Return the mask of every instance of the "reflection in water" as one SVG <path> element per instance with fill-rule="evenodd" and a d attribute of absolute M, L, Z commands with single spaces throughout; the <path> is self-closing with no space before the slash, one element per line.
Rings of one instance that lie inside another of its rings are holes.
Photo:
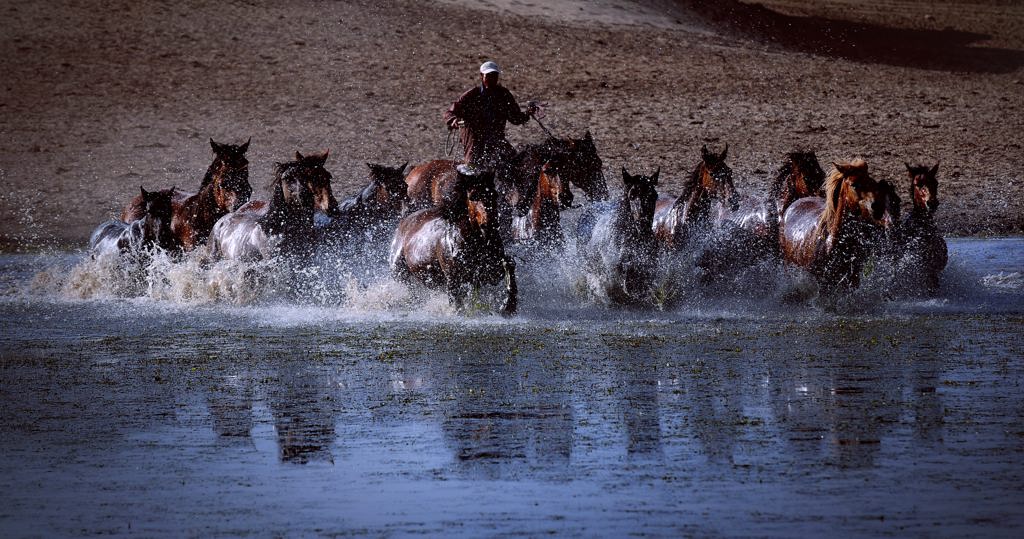
<path fill-rule="evenodd" d="M 223 439 L 242 439 L 251 441 L 251 434 L 253 426 L 253 381 L 249 371 L 240 368 L 236 373 L 211 376 L 204 385 L 207 395 L 207 404 L 212 418 L 213 428 L 217 435 Z"/>
<path fill-rule="evenodd" d="M 278 441 L 279 457 L 282 462 L 304 464 L 314 461 L 325 461 L 333 464 L 334 460 L 331 448 L 335 441 L 335 413 L 329 379 L 301 362 L 294 361 L 279 366 L 276 384 L 268 389 L 268 398 Z"/>
<path fill-rule="evenodd" d="M 442 395 L 443 420 L 442 429 L 455 459 L 455 468 L 469 475 L 487 477 L 515 476 L 530 468 L 553 470 L 564 467 L 569 463 L 572 447 L 573 413 L 565 398 L 564 373 L 561 363 L 543 352 L 526 357 L 519 348 L 528 344 L 515 339 L 499 341 L 469 337 L 457 345 L 455 353 L 440 358 L 435 363 L 449 368 L 439 376 L 438 390 Z"/>

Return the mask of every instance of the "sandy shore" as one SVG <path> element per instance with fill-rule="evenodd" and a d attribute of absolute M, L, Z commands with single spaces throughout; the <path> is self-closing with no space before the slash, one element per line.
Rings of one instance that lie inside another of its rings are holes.
<path fill-rule="evenodd" d="M 259 197 L 265 192 L 272 165 L 295 152 L 329 148 L 339 196 L 362 184 L 366 161 L 392 164 L 440 157 L 443 152 L 442 110 L 474 80 L 476 65 L 490 57 L 506 67 L 505 81 L 522 102 L 533 97 L 550 103 L 547 123 L 559 134 L 593 133 L 608 170 L 662 168 L 663 190 L 671 193 L 698 158 L 701 144 L 728 145 L 740 189 L 759 194 L 786 151 L 813 148 L 824 162 L 860 155 L 869 160 L 877 176 L 903 180 L 903 161 L 940 162 L 942 228 L 951 235 L 1024 233 L 1024 175 L 1020 172 L 1024 93 L 1024 6 L 1011 2 L 820 1 L 716 2 L 710 9 L 685 0 L 524 2 L 491 0 L 484 2 L 366 2 L 233 5 L 200 2 L 160 3 L 107 2 L 102 9 L 87 1 L 5 3 L 0 20 L 0 178 L 0 249 L 84 246 L 90 229 L 113 213 L 142 186 L 195 188 L 211 158 L 207 138 L 236 143 L 252 135 L 251 180 Z M 514 143 L 539 139 L 542 131 L 533 125 L 510 129 Z"/>

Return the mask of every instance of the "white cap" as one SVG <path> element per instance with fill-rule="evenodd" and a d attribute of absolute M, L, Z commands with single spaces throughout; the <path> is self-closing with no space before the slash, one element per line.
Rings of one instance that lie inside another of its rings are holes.
<path fill-rule="evenodd" d="M 485 74 L 495 72 L 500 74 L 501 72 L 500 68 L 495 62 L 491 61 L 486 61 L 480 66 L 480 70 L 481 74 Z"/>

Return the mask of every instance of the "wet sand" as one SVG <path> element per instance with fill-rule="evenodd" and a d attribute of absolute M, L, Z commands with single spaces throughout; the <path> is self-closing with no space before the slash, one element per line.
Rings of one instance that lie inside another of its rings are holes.
<path fill-rule="evenodd" d="M 350 2 L 228 5 L 202 2 L 160 4 L 113 1 L 98 10 L 92 2 L 9 2 L 0 18 L 0 175 L 0 248 L 7 250 L 84 246 L 90 229 L 118 210 L 142 185 L 194 189 L 211 159 L 207 138 L 238 143 L 252 135 L 251 174 L 257 197 L 265 194 L 273 162 L 287 159 L 294 152 L 329 148 L 339 195 L 361 187 L 367 161 L 395 165 L 443 156 L 442 110 L 474 81 L 478 63 L 492 57 L 507 68 L 504 80 L 522 102 L 533 97 L 550 103 L 547 124 L 559 134 L 593 133 L 611 179 L 622 166 L 645 172 L 661 166 L 662 191 L 673 192 L 698 159 L 701 145 L 728 146 L 739 189 L 759 194 L 787 151 L 814 148 L 823 162 L 864 155 L 878 175 L 904 182 L 903 161 L 942 162 L 940 226 L 949 234 L 1018 234 L 1024 231 L 1024 179 L 1020 173 L 1024 50 L 1024 8 L 1012 2 L 774 1 L 763 4 L 604 0 L 600 2 Z M 533 125 L 509 130 L 514 143 L 537 140 L 543 133 Z"/>

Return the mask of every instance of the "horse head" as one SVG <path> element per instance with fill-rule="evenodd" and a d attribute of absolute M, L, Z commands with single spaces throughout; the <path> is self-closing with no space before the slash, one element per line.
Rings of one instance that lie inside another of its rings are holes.
<path fill-rule="evenodd" d="M 233 211 L 249 200 L 252 193 L 252 188 L 249 182 L 248 162 L 245 156 L 250 144 L 251 137 L 246 143 L 239 145 L 222 144 L 215 142 L 211 137 L 210 141 L 215 157 L 202 182 L 201 189 L 213 184 L 215 198 L 218 206 L 224 211 Z"/>
<path fill-rule="evenodd" d="M 792 188 L 794 192 L 794 199 L 803 197 L 820 195 L 825 179 L 825 173 L 821 167 L 814 151 L 792 152 L 787 156 L 792 166 Z"/>
<path fill-rule="evenodd" d="M 622 174 L 624 186 L 623 197 L 623 203 L 628 209 L 631 232 L 635 239 L 644 239 L 649 236 L 653 238 L 652 225 L 658 195 L 656 189 L 660 172 L 660 167 L 652 176 L 630 175 L 623 165 Z"/>
<path fill-rule="evenodd" d="M 172 201 L 175 191 L 175 186 L 169 189 L 148 192 L 140 186 L 144 212 L 144 223 L 143 227 L 144 235 L 143 240 L 145 244 L 155 244 L 167 248 L 172 237 L 170 228 L 173 214 Z"/>
<path fill-rule="evenodd" d="M 568 158 L 565 154 L 560 154 L 545 162 L 541 169 L 541 176 L 539 180 L 537 193 L 535 198 L 539 201 L 544 200 L 554 201 L 557 208 L 561 210 L 572 208 L 574 197 L 566 179 L 566 173 Z"/>
<path fill-rule="evenodd" d="M 735 211 L 739 208 L 740 197 L 734 186 L 732 169 L 725 162 L 728 150 L 727 144 L 720 154 L 709 151 L 705 145 L 701 149 L 702 162 L 698 169 L 698 178 L 699 186 L 710 198 L 729 203 L 730 210 Z"/>
<path fill-rule="evenodd" d="M 911 166 L 909 163 L 905 163 L 911 183 L 910 188 L 914 211 L 923 213 L 930 216 L 935 212 L 939 204 L 937 179 L 938 163 L 930 168 L 921 165 Z"/>
<path fill-rule="evenodd" d="M 848 214 L 853 220 L 866 224 L 884 226 L 889 207 L 888 194 L 884 186 L 880 185 L 869 173 L 867 163 L 860 159 L 856 159 L 850 162 L 833 163 L 835 170 L 827 179 L 825 184 L 826 194 L 826 207 L 819 221 L 820 225 L 828 227 L 831 234 L 835 234 Z"/>
<path fill-rule="evenodd" d="M 467 175 L 458 170 L 458 181 L 465 196 L 465 201 L 470 221 L 479 228 L 484 229 L 497 226 L 498 198 L 498 193 L 495 183 L 495 175 L 493 171 L 487 170 L 474 175 Z"/>
<path fill-rule="evenodd" d="M 316 194 L 312 187 L 310 177 L 312 168 L 317 168 L 306 158 L 290 162 L 276 165 L 276 172 L 267 216 L 270 220 L 269 227 L 271 232 L 278 233 L 285 229 L 300 225 L 312 226 L 313 218 L 317 203 Z"/>
<path fill-rule="evenodd" d="M 594 201 L 608 200 L 609 192 L 603 171 L 603 163 L 597 152 L 596 146 L 590 132 L 588 130 L 582 139 L 571 139 L 568 144 L 566 165 L 564 169 L 566 180 L 583 190 L 589 200 Z"/>
<path fill-rule="evenodd" d="M 408 195 L 408 185 L 405 180 L 404 172 L 408 162 L 396 167 L 391 167 L 383 165 L 367 163 L 370 173 L 370 183 L 364 191 L 363 196 L 364 201 L 372 203 L 383 212 L 389 215 L 402 215 L 406 213 L 410 203 Z"/>
<path fill-rule="evenodd" d="M 340 215 L 338 203 L 334 196 L 331 183 L 333 176 L 324 166 L 329 155 L 329 149 L 321 153 L 304 155 L 297 151 L 295 152 L 296 174 L 300 175 L 305 187 L 312 195 L 314 202 L 314 209 L 332 217 Z"/>

